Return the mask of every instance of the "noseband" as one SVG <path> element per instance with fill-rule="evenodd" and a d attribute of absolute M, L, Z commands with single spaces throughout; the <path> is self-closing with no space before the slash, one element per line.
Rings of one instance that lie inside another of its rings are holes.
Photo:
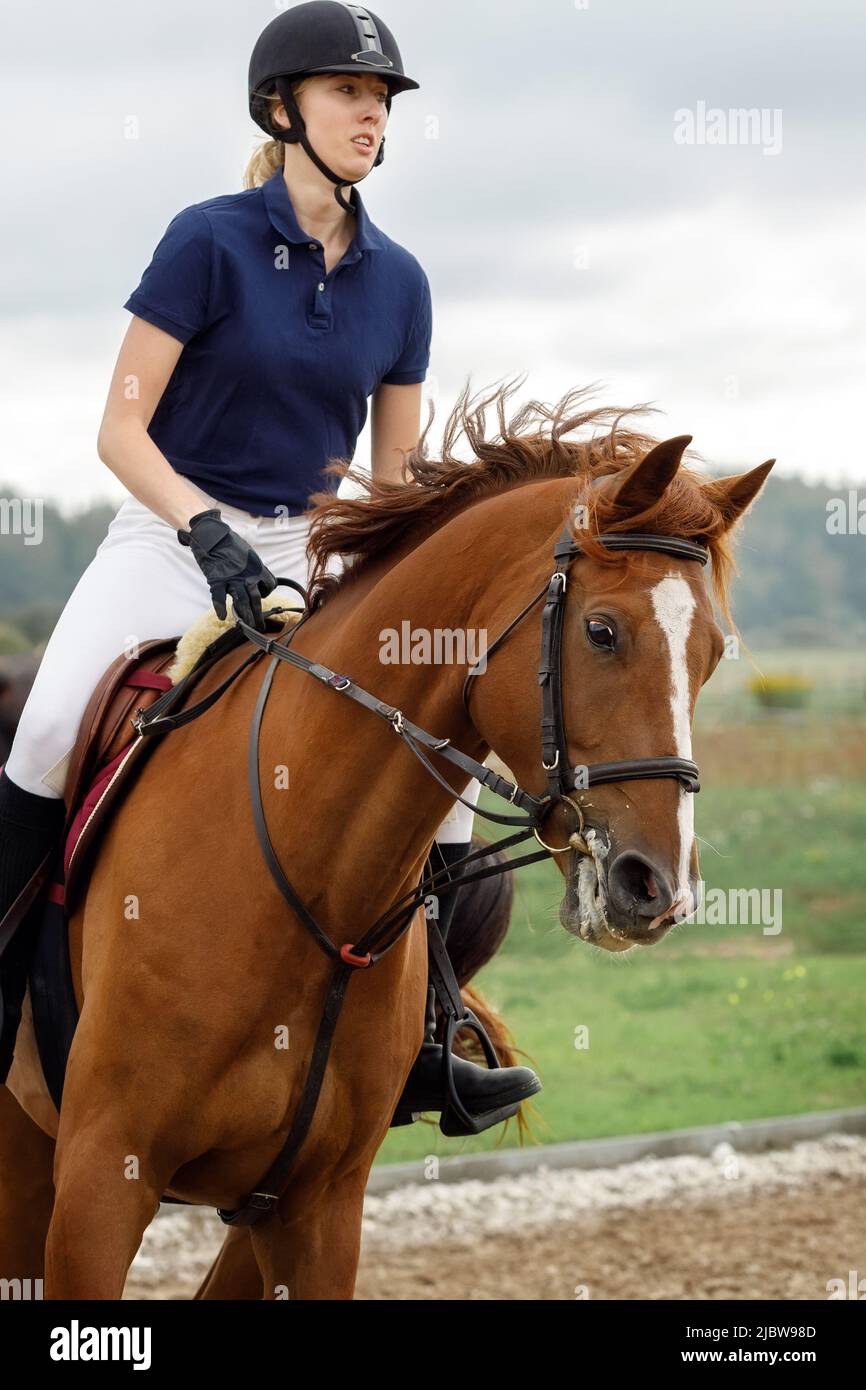
<path fill-rule="evenodd" d="M 265 862 L 280 893 L 334 967 L 302 1093 L 282 1148 L 255 1191 L 237 1209 L 218 1211 L 227 1225 L 253 1226 L 269 1216 L 285 1189 L 295 1160 L 312 1124 L 346 988 L 353 974 L 373 965 L 400 940 L 430 896 L 449 885 L 462 885 L 536 862 L 559 850 L 544 843 L 538 831 L 554 805 L 566 804 L 577 813 L 578 827 L 566 848 L 588 854 L 582 811 L 569 792 L 589 786 L 642 779 L 673 778 L 690 794 L 700 790 L 696 763 L 672 756 L 595 764 L 585 768 L 569 768 L 562 696 L 562 636 L 569 565 L 583 553 L 567 525 L 554 549 L 555 570 L 544 586 L 486 650 L 484 663 L 543 598 L 541 653 L 537 677 L 542 691 L 542 765 L 547 781 L 547 792 L 539 798 L 406 719 L 399 709 L 377 699 L 349 678 L 292 650 L 291 643 L 311 614 L 305 591 L 292 580 L 277 580 L 301 593 L 306 603 L 299 621 L 288 631 L 269 637 L 237 618 L 236 628 L 256 649 L 220 686 L 191 708 L 168 712 L 180 700 L 189 676 L 167 691 L 133 722 L 140 736 L 159 735 L 186 724 L 210 707 L 229 685 L 264 654 L 271 657 L 257 700 L 248 742 L 248 770 L 254 824 Z M 486 844 L 449 867 L 425 875 L 417 888 L 403 895 L 352 944 L 339 946 L 323 931 L 285 874 L 268 833 L 261 791 L 259 745 L 262 720 L 275 670 L 282 661 L 296 667 L 385 720 L 448 795 L 490 821 L 521 828 L 492 845 Z M 475 1014 L 465 1006 L 435 919 L 427 916 L 429 976 L 446 1020 L 443 1048 L 444 1084 L 449 1104 L 467 1125 L 474 1123 L 455 1090 L 451 1045 L 458 1030 L 468 1028 L 476 1033 L 490 1066 L 499 1066 L 495 1051 Z M 647 551 L 707 564 L 707 548 L 689 540 L 656 535 L 611 533 L 596 537 L 609 551 Z M 433 752 L 526 814 L 507 815 L 480 808 L 457 793 L 429 759 Z M 542 849 L 483 868 L 477 862 L 534 836 Z M 472 680 L 481 673 L 478 664 L 464 678 L 463 698 L 467 711 Z"/>

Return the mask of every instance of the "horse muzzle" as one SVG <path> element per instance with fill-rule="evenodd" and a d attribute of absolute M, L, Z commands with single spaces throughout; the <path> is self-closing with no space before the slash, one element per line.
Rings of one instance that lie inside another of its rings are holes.
<path fill-rule="evenodd" d="M 615 952 L 659 943 L 675 923 L 682 921 L 695 910 L 694 886 L 690 884 L 687 894 L 678 888 L 672 871 L 646 853 L 633 849 L 620 849 L 612 845 L 603 828 L 586 825 L 573 839 L 571 860 L 565 868 L 566 891 L 560 907 L 560 922 L 567 931 L 590 944 Z"/>

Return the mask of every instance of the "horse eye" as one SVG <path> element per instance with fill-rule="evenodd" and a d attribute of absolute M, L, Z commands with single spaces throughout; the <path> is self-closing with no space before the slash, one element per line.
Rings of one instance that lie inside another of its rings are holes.
<path fill-rule="evenodd" d="M 612 624 L 605 620 L 591 618 L 586 621 L 586 631 L 589 641 L 599 649 L 611 651 L 615 650 L 616 642 L 616 631 Z"/>

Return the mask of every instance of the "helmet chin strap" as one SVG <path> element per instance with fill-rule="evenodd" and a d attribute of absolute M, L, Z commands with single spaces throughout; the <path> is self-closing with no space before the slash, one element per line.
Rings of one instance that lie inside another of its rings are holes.
<path fill-rule="evenodd" d="M 286 130 L 274 128 L 275 137 L 286 143 L 300 143 L 310 159 L 323 174 L 336 185 L 334 195 L 339 205 L 346 211 L 354 214 L 355 210 L 352 204 L 342 196 L 341 186 L 353 186 L 368 176 L 372 169 L 381 164 L 384 158 L 384 135 L 376 159 L 367 174 L 356 180 L 350 180 L 340 176 L 328 167 L 316 152 L 309 140 L 304 122 L 291 89 L 291 84 L 286 78 L 276 77 L 275 84 L 292 126 Z M 386 104 L 390 111 L 390 95 Z"/>

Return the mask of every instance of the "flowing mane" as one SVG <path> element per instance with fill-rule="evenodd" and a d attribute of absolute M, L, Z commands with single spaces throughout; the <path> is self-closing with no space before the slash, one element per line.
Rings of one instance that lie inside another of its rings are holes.
<path fill-rule="evenodd" d="M 643 403 L 626 409 L 586 405 L 594 386 L 571 389 L 553 406 L 532 399 L 506 420 L 506 403 L 523 382 L 521 378 L 470 397 L 468 380 L 444 428 L 441 458 L 429 459 L 426 446 L 435 411 L 431 401 L 427 423 L 417 445 L 403 456 L 407 483 L 382 482 L 352 468 L 346 460 L 332 460 L 325 472 L 352 479 L 363 488 L 364 497 L 348 499 L 327 491 L 314 494 L 308 553 L 311 563 L 311 606 L 318 607 L 369 562 L 382 557 L 413 535 L 428 535 L 471 503 L 536 479 L 585 478 L 586 496 L 579 489 L 574 498 L 588 507 L 589 527 L 579 535 L 585 551 L 603 562 L 621 566 L 622 559 L 591 539 L 598 531 L 650 531 L 702 541 L 711 553 L 713 589 L 721 612 L 730 625 L 729 586 L 734 567 L 726 519 L 706 491 L 707 479 L 683 464 L 662 497 L 638 515 L 617 519 L 615 504 L 594 495 L 590 485 L 596 477 L 625 470 L 654 447 L 658 440 L 640 431 L 619 427 L 623 417 L 650 414 L 656 407 Z M 339 577 L 326 572 L 329 560 L 336 555 L 353 558 Z M 469 462 L 454 456 L 453 449 L 463 434 L 474 456 Z M 488 438 L 486 412 L 495 406 L 499 433 Z M 590 437 L 576 440 L 562 436 L 591 428 Z M 691 449 L 686 457 L 700 459 Z"/>

